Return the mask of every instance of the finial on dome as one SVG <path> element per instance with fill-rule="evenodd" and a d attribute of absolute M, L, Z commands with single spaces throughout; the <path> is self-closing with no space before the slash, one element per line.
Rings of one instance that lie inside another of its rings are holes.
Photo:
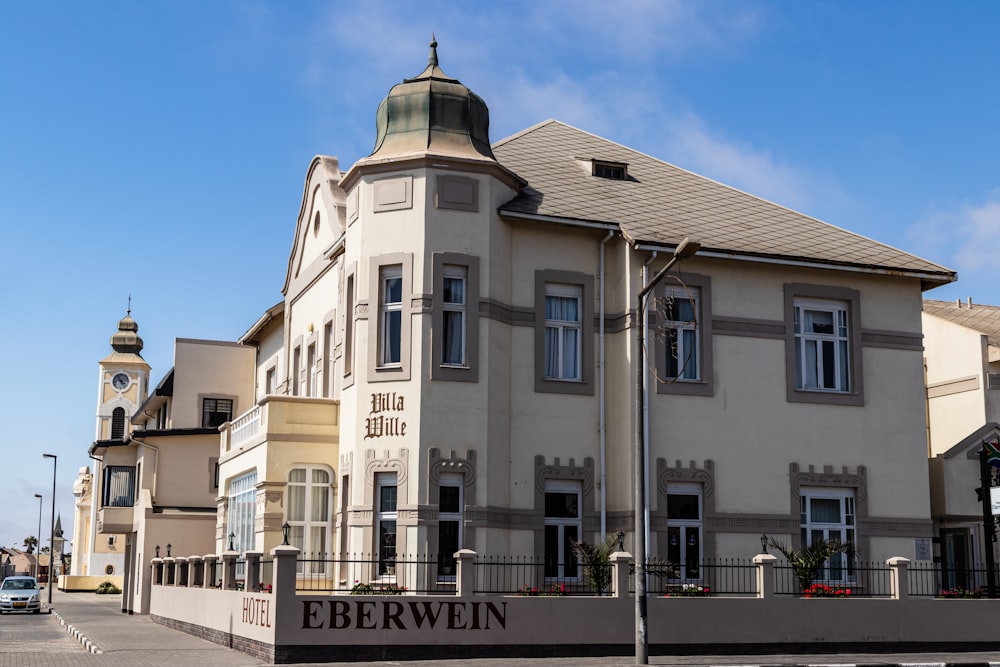
<path fill-rule="evenodd" d="M 131 294 L 128 295 L 128 300 L 127 315 L 129 315 L 130 317 L 131 309 Z"/>
<path fill-rule="evenodd" d="M 432 31 L 432 39 L 430 43 L 430 52 L 428 62 L 428 67 L 435 67 L 439 65 L 438 57 L 436 50 L 438 44 L 435 36 Z"/>

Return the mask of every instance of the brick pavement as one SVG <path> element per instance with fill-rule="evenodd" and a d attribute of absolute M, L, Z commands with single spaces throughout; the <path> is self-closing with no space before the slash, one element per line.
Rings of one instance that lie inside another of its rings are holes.
<path fill-rule="evenodd" d="M 263 664 L 260 660 L 154 623 L 147 616 L 127 615 L 120 613 L 120 596 L 102 596 L 86 593 L 65 593 L 56 590 L 53 596 L 53 615 L 0 616 L 0 667 L 87 667 L 94 666 L 123 667 L 248 667 Z M 649 663 L 655 666 L 702 667 L 787 667 L 895 665 L 922 666 L 1000 667 L 1000 653 L 956 653 L 912 654 L 845 654 L 726 656 L 650 656 Z M 329 663 L 359 667 L 629 667 L 635 664 L 632 655 L 601 658 L 555 658 L 448 660 Z"/>

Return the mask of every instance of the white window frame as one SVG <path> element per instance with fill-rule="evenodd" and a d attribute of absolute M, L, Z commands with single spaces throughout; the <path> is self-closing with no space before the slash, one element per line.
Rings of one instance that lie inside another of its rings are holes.
<path fill-rule="evenodd" d="M 468 270 L 466 266 L 446 265 L 443 268 L 443 283 L 453 279 L 461 282 L 462 301 L 447 301 L 444 296 L 445 290 L 442 291 L 442 321 L 441 352 L 442 366 L 457 367 L 468 367 L 467 350 L 467 325 L 468 279 Z M 450 313 L 456 314 L 461 322 L 458 327 L 459 343 L 459 360 L 447 361 L 447 352 L 451 346 L 452 341 L 449 335 L 451 331 L 447 325 L 447 316 Z"/>
<path fill-rule="evenodd" d="M 673 546 L 677 546 L 680 557 L 675 562 L 678 567 L 679 578 L 672 580 L 683 582 L 693 582 L 702 580 L 700 565 L 703 558 L 704 532 L 703 520 L 704 516 L 704 508 L 702 490 L 702 485 L 695 483 L 669 483 L 667 487 L 668 515 L 667 522 L 668 560 L 674 561 L 670 557 L 670 551 Z M 671 518 L 669 510 L 669 495 L 676 495 L 697 496 L 697 519 L 689 519 Z M 686 546 L 691 539 L 695 539 L 698 551 L 693 568 L 688 559 Z M 678 544 L 672 546 L 671 542 L 676 533 Z"/>
<path fill-rule="evenodd" d="M 307 345 L 306 360 L 306 388 L 305 395 L 308 397 L 316 397 L 318 387 L 317 380 L 317 367 L 316 363 L 317 353 L 315 341 Z"/>
<path fill-rule="evenodd" d="M 582 364 L 583 330 L 582 326 L 583 304 L 583 286 L 557 283 L 547 283 L 545 287 L 544 302 L 546 314 L 549 298 L 574 299 L 577 303 L 577 320 L 550 319 L 547 315 L 545 320 L 543 376 L 546 380 L 577 382 L 582 381 Z M 566 335 L 571 332 L 576 334 L 575 370 L 564 369 L 564 350 Z M 554 349 L 550 344 L 549 331 L 556 331 Z"/>
<path fill-rule="evenodd" d="M 293 349 L 293 358 L 291 375 L 290 380 L 290 391 L 292 396 L 298 396 L 299 394 L 300 377 L 301 369 L 301 345 L 296 345 Z"/>
<path fill-rule="evenodd" d="M 379 276 L 379 328 L 378 355 L 379 367 L 400 367 L 402 363 L 402 331 L 404 324 L 402 320 L 403 274 L 401 265 L 381 266 Z M 389 281 L 399 281 L 399 301 L 388 301 L 387 296 Z M 397 342 L 399 347 L 393 351 L 391 338 L 389 334 L 394 316 L 399 318 Z"/>
<path fill-rule="evenodd" d="M 323 350 L 322 354 L 323 364 L 323 398 L 330 398 L 334 396 L 334 318 L 324 323 L 323 334 Z"/>
<path fill-rule="evenodd" d="M 451 473 L 441 475 L 438 484 L 439 490 L 446 488 L 456 488 L 458 492 L 458 512 L 452 512 L 440 511 L 440 499 L 438 521 L 439 525 L 438 549 L 439 564 L 444 562 L 447 558 L 449 563 L 454 563 L 453 553 L 443 553 L 442 548 L 440 526 L 447 522 L 454 522 L 457 526 L 457 549 L 461 549 L 464 542 L 464 475 Z M 455 574 L 440 574 L 440 568 L 437 577 L 438 581 L 455 581 L 457 573 L 457 563 L 455 563 Z"/>
<path fill-rule="evenodd" d="M 289 470 L 286 494 L 287 499 L 285 520 L 289 526 L 289 541 L 291 545 L 296 546 L 309 562 L 298 561 L 297 572 L 300 575 L 321 574 L 326 575 L 332 535 L 332 509 L 333 505 L 332 472 L 324 466 L 300 466 Z M 303 495 L 302 519 L 290 516 L 293 505 L 291 496 L 293 488 L 300 489 Z M 326 517 L 318 519 L 314 518 L 317 503 L 321 503 L 320 495 L 326 496 Z M 316 473 L 326 474 L 326 481 L 318 481 L 314 478 Z M 318 529 L 321 534 L 319 540 L 323 545 L 317 545 L 314 533 Z M 303 481 L 293 480 L 293 475 L 302 471 Z"/>
<path fill-rule="evenodd" d="M 543 553 L 548 554 L 548 528 L 555 527 L 557 536 L 556 550 L 557 554 L 557 567 L 555 575 L 550 574 L 547 562 L 544 571 L 546 580 L 573 581 L 578 580 L 582 573 L 582 567 L 577 563 L 575 555 L 568 546 L 566 531 L 567 527 L 576 528 L 576 541 L 582 541 L 583 507 L 583 499 L 582 486 L 579 482 L 564 480 L 545 480 L 545 497 L 550 493 L 567 494 L 575 494 L 577 499 L 576 504 L 577 511 L 575 517 L 556 517 L 544 516 L 544 523 L 545 528 L 543 536 L 545 543 Z M 545 508 L 543 498 L 543 513 Z"/>
<path fill-rule="evenodd" d="M 237 477 L 230 479 L 228 486 L 227 521 L 227 530 L 223 540 L 227 551 L 230 543 L 229 535 L 234 535 L 232 542 L 234 550 L 242 554 L 255 548 L 256 542 L 255 520 L 256 516 L 256 495 L 257 471 L 253 470 Z M 237 577 L 244 576 L 245 563 L 237 563 Z"/>
<path fill-rule="evenodd" d="M 659 309 L 663 317 L 663 326 L 672 332 L 676 346 L 676 355 L 668 335 L 664 343 L 665 377 L 680 382 L 701 382 L 702 354 L 700 317 L 701 299 L 700 289 L 693 287 L 668 287 L 660 298 L 664 299 L 663 307 Z M 669 300 L 690 300 L 692 304 L 694 320 L 667 319 Z M 687 350 L 688 345 L 685 341 L 685 332 L 691 332 L 693 350 Z M 678 374 L 671 374 L 669 366 L 671 359 L 675 359 Z"/>
<path fill-rule="evenodd" d="M 800 524 L 802 547 L 810 545 L 817 539 L 836 539 L 843 543 L 857 544 L 857 531 L 856 498 L 854 489 L 820 487 L 816 488 L 805 487 L 800 490 Z M 856 579 L 852 559 L 849 554 L 838 554 L 825 564 L 821 577 L 817 581 L 823 583 L 853 583 Z M 836 522 L 824 522 L 813 519 L 812 500 L 838 501 L 840 520 Z"/>
<path fill-rule="evenodd" d="M 850 393 L 852 384 L 850 359 L 851 347 L 851 324 L 848 304 L 842 301 L 796 298 L 793 303 L 796 385 L 799 390 L 838 393 Z M 804 330 L 807 311 L 831 314 L 832 333 L 808 332 Z M 815 381 L 810 381 L 806 360 L 810 348 L 815 349 Z M 832 355 L 833 379 L 826 377 L 825 368 L 827 355 Z"/>
<path fill-rule="evenodd" d="M 376 566 L 376 578 L 395 580 L 395 563 L 391 566 L 385 565 L 381 535 L 383 523 L 391 522 L 393 526 L 394 543 L 393 548 L 393 564 L 398 553 L 396 549 L 398 544 L 398 518 L 399 488 L 396 473 L 377 473 L 375 482 L 375 529 L 373 537 Z M 395 505 L 390 509 L 382 507 L 382 490 L 390 487 L 395 489 Z"/>

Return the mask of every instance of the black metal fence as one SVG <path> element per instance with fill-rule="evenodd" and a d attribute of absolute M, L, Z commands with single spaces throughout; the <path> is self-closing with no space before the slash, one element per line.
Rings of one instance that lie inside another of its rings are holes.
<path fill-rule="evenodd" d="M 454 560 L 435 556 L 399 555 L 388 561 L 373 555 L 302 554 L 297 561 L 297 590 L 314 592 L 388 595 L 409 593 L 455 595 L 457 569 Z M 580 596 L 611 595 L 614 589 L 615 569 L 611 564 L 591 567 L 579 562 L 558 563 L 532 557 L 504 556 L 478 556 L 474 561 L 474 594 L 537 596 Z M 647 590 L 649 595 L 676 597 L 712 596 L 753 597 L 757 595 L 757 565 L 749 559 L 722 558 L 708 559 L 681 567 L 652 559 L 647 566 Z M 822 568 L 804 590 L 794 567 L 780 559 L 774 566 L 775 594 L 779 596 L 885 598 L 894 596 L 892 569 L 887 563 L 853 561 L 842 566 Z M 910 563 L 906 571 L 910 597 L 971 598 L 988 597 L 987 573 L 985 567 L 943 568 L 939 564 L 920 561 Z M 262 562 L 262 582 L 271 582 L 271 560 Z M 628 583 L 630 593 L 634 592 L 634 566 L 630 565 Z"/>

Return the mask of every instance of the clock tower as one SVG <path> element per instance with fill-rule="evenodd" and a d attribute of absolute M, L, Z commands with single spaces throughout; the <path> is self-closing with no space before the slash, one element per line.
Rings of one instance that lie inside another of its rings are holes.
<path fill-rule="evenodd" d="M 117 332 L 109 339 L 113 352 L 99 362 L 99 374 L 95 441 L 123 441 L 131 432 L 131 418 L 147 398 L 150 367 L 140 355 L 143 344 L 129 306 L 125 317 L 119 321 Z M 105 472 L 102 461 L 94 460 L 92 472 L 85 468 L 81 469 L 73 491 L 76 496 L 73 575 L 97 576 L 120 582 L 125 569 L 126 535 L 97 533 L 97 515 L 101 507 Z"/>
<path fill-rule="evenodd" d="M 122 440 L 131 432 L 130 419 L 138 408 L 147 398 L 150 367 L 140 355 L 144 343 L 138 333 L 138 324 L 131 318 L 130 307 L 125 317 L 118 322 L 118 330 L 111 338 L 112 353 L 99 362 L 99 375 L 96 440 Z"/>

